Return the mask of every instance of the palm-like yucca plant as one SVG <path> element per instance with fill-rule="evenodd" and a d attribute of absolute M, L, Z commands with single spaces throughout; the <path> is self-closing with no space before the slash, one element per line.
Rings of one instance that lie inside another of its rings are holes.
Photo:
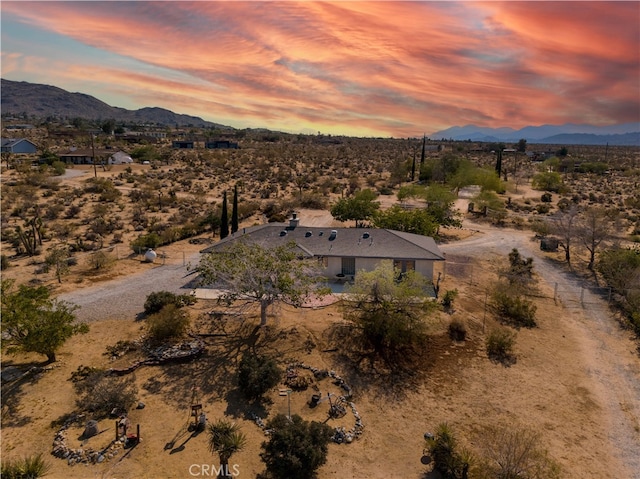
<path fill-rule="evenodd" d="M 208 430 L 209 438 L 208 446 L 210 451 L 219 455 L 221 468 L 220 473 L 220 477 L 228 477 L 229 470 L 228 465 L 230 459 L 233 454 L 242 450 L 247 443 L 246 435 L 240 431 L 240 427 L 235 423 L 230 422 L 224 419 L 221 419 L 214 423 L 209 424 Z"/>
<path fill-rule="evenodd" d="M 41 454 L 30 456 L 24 458 L 11 461 L 3 461 L 0 474 L 3 479 L 36 479 L 45 476 L 50 471 L 50 465 L 46 462 Z"/>

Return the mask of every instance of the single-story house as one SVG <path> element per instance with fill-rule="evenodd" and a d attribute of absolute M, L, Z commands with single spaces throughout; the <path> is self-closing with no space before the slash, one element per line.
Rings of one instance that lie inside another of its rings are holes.
<path fill-rule="evenodd" d="M 102 164 L 106 160 L 108 165 L 127 164 L 133 163 L 133 159 L 127 154 L 121 151 L 114 152 L 113 150 L 109 149 L 72 149 L 67 152 L 58 154 L 59 159 L 64 162 L 79 165 L 92 165 L 94 162 L 94 153 L 96 160 L 96 164 Z"/>
<path fill-rule="evenodd" d="M 300 226 L 298 217 L 294 214 L 288 223 L 273 223 L 241 229 L 236 233 L 201 251 L 203 253 L 216 253 L 224 250 L 225 246 L 235 241 L 242 240 L 267 246 L 277 246 L 293 241 L 302 257 L 316 258 L 323 267 L 325 276 L 329 279 L 342 279 L 351 280 L 361 270 L 370 271 L 375 269 L 381 260 L 393 260 L 396 268 L 402 272 L 414 270 L 433 281 L 434 262 L 444 261 L 445 257 L 431 237 L 387 229 L 314 227 Z"/>
<path fill-rule="evenodd" d="M 5 153 L 24 154 L 33 154 L 37 153 L 37 145 L 31 141 L 25 138 L 17 139 L 2 138 L 1 143 L 1 152 Z"/>

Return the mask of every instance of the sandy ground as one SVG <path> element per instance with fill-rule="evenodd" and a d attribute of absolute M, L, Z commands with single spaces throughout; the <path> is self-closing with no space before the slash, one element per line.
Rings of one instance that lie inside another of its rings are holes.
<path fill-rule="evenodd" d="M 189 279 L 181 250 L 194 262 L 199 246 L 173 245 L 165 264 L 142 264 L 133 259 L 104 281 L 89 280 L 61 285 L 62 298 L 83 305 L 78 315 L 91 322 L 91 333 L 71 339 L 62 349 L 57 364 L 32 380 L 20 384 L 7 394 L 3 385 L 2 459 L 43 452 L 52 466 L 50 478 L 167 478 L 212 477 L 202 465 L 217 465 L 219 460 L 208 451 L 206 434 L 192 436 L 186 430 L 194 385 L 210 421 L 226 416 L 238 422 L 249 438 L 245 449 L 231 458 L 242 478 L 254 477 L 263 470 L 259 455 L 264 434 L 250 419 L 250 413 L 287 413 L 288 401 L 274 390 L 267 410 L 251 409 L 239 398 L 233 372 L 241 355 L 251 348 L 280 359 L 283 364 L 295 360 L 338 371 L 354 389 L 354 401 L 366 427 L 363 437 L 349 445 L 331 445 L 327 464 L 320 469 L 319 478 L 422 478 L 430 468 L 422 462 L 423 434 L 445 421 L 452 425 L 463 443 L 478 451 L 482 445 L 484 428 L 490 425 L 522 425 L 540 432 L 542 441 L 568 478 L 640 478 L 640 364 L 629 334 L 619 329 L 614 317 L 599 297 L 584 296 L 587 308 L 577 307 L 580 290 L 562 287 L 557 302 L 553 300 L 555 283 L 567 284 L 571 278 L 542 257 L 527 233 L 466 223 L 465 240 L 441 245 L 451 261 L 441 284 L 442 289 L 459 289 L 455 315 L 466 321 L 470 335 L 465 343 L 452 343 L 444 333 L 450 317 L 442 312 L 431 321 L 433 336 L 428 355 L 413 380 L 397 385 L 393 378 L 357 374 L 335 351 L 327 331 L 342 318 L 338 303 L 324 308 L 293 309 L 286 306 L 270 319 L 271 327 L 256 333 L 256 314 L 228 318 L 225 336 L 207 337 L 207 351 L 197 362 L 163 367 L 144 367 L 134 372 L 140 399 L 147 407 L 130 412 L 131 423 L 141 425 L 142 444 L 101 464 L 68 466 L 66 462 L 49 455 L 55 430 L 50 423 L 75 409 L 75 395 L 69 377 L 80 365 L 121 368 L 137 358 L 129 355 L 112 362 L 103 354 L 106 347 L 122 339 L 137 339 L 143 332 L 144 322 L 136 319 L 148 291 L 171 285 L 179 292 Z M 484 336 L 496 323 L 484 310 L 485 288 L 495 277 L 493 272 L 513 246 L 527 256 L 533 256 L 541 281 L 541 297 L 537 299 L 539 328 L 518 331 L 516 363 L 509 368 L 490 362 L 484 350 Z M 102 433 L 81 444 L 82 425 L 70 429 L 69 445 L 102 448 L 111 443 L 114 421 L 106 418 L 99 423 Z M 291 395 L 291 411 L 309 419 L 326 420 L 326 405 L 311 410 L 306 404 L 312 390 Z M 195 331 L 213 332 L 211 320 L 197 319 L 217 306 L 214 301 L 201 300 L 191 309 Z M 35 355 L 3 356 L 3 368 L 14 367 L 23 370 L 43 359 Z M 302 225 L 327 225 L 326 212 L 300 211 Z M 323 380 L 317 387 L 323 393 L 339 393 L 337 387 Z M 341 420 L 330 420 L 331 425 L 351 427 L 354 418 L 348 415 Z"/>

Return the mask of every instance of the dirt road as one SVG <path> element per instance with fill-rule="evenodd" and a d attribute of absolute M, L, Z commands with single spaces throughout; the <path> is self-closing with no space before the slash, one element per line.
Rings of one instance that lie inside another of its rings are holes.
<path fill-rule="evenodd" d="M 535 270 L 541 279 L 554 289 L 556 283 L 562 286 L 558 290 L 558 301 L 573 307 L 565 308 L 566 316 L 560 319 L 571 329 L 573 338 L 580 344 L 583 368 L 592 380 L 590 390 L 600 407 L 609 429 L 603 433 L 625 471 L 612 471 L 612 477 L 640 479 L 640 361 L 629 333 L 622 330 L 604 300 L 587 289 L 581 289 L 571 275 L 559 269 L 545 258 L 539 249 L 538 243 L 532 240 L 532 232 L 495 228 L 466 221 L 464 226 L 477 232 L 466 240 L 441 246 L 442 251 L 449 255 L 461 255 L 486 258 L 493 256 L 505 259 L 512 248 L 517 248 L 522 255 L 534 258 Z"/>

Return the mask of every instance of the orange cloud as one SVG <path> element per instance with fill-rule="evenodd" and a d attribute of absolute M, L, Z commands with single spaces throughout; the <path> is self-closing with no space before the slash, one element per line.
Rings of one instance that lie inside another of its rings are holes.
<path fill-rule="evenodd" d="M 112 56 L 114 65 L 93 65 L 101 71 L 91 79 L 91 93 L 99 96 L 101 90 L 138 106 L 156 105 L 230 124 L 295 129 L 297 124 L 324 131 L 409 136 L 460 124 L 519 127 L 529 124 L 577 122 L 608 123 L 637 121 L 640 102 L 638 91 L 640 57 L 638 43 L 638 5 L 634 2 L 486 2 L 322 2 L 43 2 L 36 8 L 28 3 L 2 2 L 3 16 L 70 38 Z M 45 68 L 62 86 L 83 68 L 69 51 L 68 68 Z M 12 76 L 21 72 L 20 62 L 10 61 Z M 133 72 L 119 63 L 140 66 Z"/>

